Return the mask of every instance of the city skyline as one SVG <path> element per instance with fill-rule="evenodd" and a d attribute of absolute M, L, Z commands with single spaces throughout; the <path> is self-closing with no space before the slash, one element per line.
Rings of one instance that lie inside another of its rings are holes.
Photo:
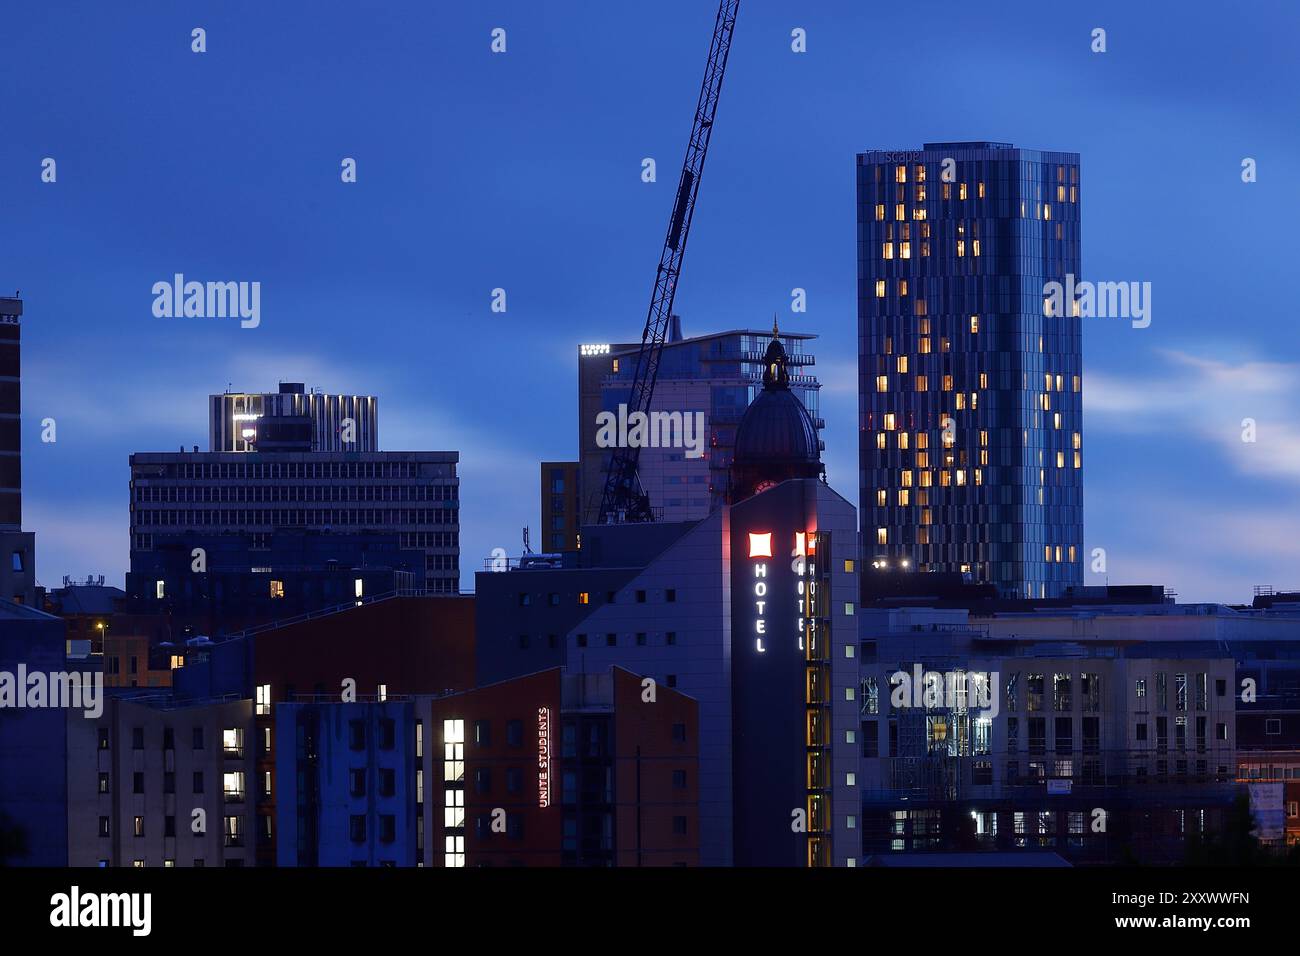
<path fill-rule="evenodd" d="M 494 547 L 520 551 L 520 528 L 536 521 L 536 463 L 577 458 L 572 422 L 576 343 L 636 338 L 684 129 L 680 105 L 694 91 L 708 12 L 683 3 L 658 22 L 620 11 L 595 22 L 507 4 L 490 15 L 455 11 L 363 21 L 322 12 L 307 31 L 289 11 L 204 12 L 208 54 L 189 52 L 190 13 L 139 18 L 131 35 L 155 53 L 118 70 L 125 28 L 109 11 L 89 11 L 73 24 L 30 10 L 13 15 L 14 53 L 1 68 L 11 87 L 34 93 L 14 104 L 9 148 L 0 157 L 8 210 L 5 277 L 24 298 L 24 529 L 36 532 L 39 583 L 100 572 L 116 584 L 128 567 L 127 455 L 204 443 L 204 398 L 227 387 L 271 390 L 279 380 L 308 381 L 332 392 L 376 394 L 385 404 L 384 450 L 454 449 L 462 453 L 462 588 Z M 1277 121 L 1295 77 L 1278 29 L 1187 10 L 1180 22 L 1106 3 L 1083 15 L 1014 5 L 995 14 L 954 12 L 915 36 L 901 10 L 873 16 L 845 5 L 813 13 L 774 5 L 747 10 L 677 308 L 688 336 L 766 325 L 771 312 L 817 338 L 829 481 L 849 495 L 856 484 L 855 267 L 850 201 L 856 152 L 913 143 L 979 138 L 1079 152 L 1089 192 L 1082 225 L 1084 278 L 1152 281 L 1158 300 L 1149 329 L 1107 319 L 1084 320 L 1085 553 L 1105 548 L 1109 574 L 1085 573 L 1084 583 L 1164 583 L 1189 601 L 1246 602 L 1253 584 L 1291 585 L 1284 572 L 1300 553 L 1296 512 L 1300 441 L 1285 415 L 1300 363 L 1275 293 L 1286 279 L 1285 184 L 1293 179 L 1296 130 Z M 262 282 L 261 324 L 244 330 L 236 320 L 154 317 L 152 285 L 179 272 L 200 280 Z M 927 43 L 957 53 L 920 74 L 910 68 Z M 488 33 L 498 22 L 510 31 L 507 55 L 491 57 Z M 1087 33 L 1098 24 L 1108 29 L 1109 51 L 1093 55 Z M 906 112 L 887 93 L 896 75 L 909 77 Z M 789 30 L 807 29 L 808 53 L 791 53 Z M 357 158 L 358 182 L 339 182 L 343 158 Z M 642 158 L 657 159 L 659 182 L 641 182 Z M 57 182 L 41 182 L 42 158 L 58 160 Z M 961 41 L 976 21 L 987 38 L 977 49 Z M 1241 161 L 1258 160 L 1258 182 L 1241 182 Z M 790 312 L 794 288 L 807 290 L 808 312 Z M 489 308 L 496 287 L 509 295 L 505 314 Z M 57 422 L 57 442 L 40 441 L 44 418 Z M 1241 441 L 1244 418 L 1258 423 L 1258 441 Z M 1273 4 L 1273 25 L 1297 15 Z M 593 69 L 619 82 L 591 84 Z"/>

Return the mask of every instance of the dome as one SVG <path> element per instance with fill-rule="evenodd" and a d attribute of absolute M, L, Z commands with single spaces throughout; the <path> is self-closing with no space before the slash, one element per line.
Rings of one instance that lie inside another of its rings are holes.
<path fill-rule="evenodd" d="M 788 357 L 779 339 L 779 333 L 774 323 L 773 336 L 764 357 L 763 390 L 745 411 L 737 428 L 732 466 L 731 497 L 733 501 L 741 500 L 772 484 L 792 478 L 819 477 L 823 470 L 820 458 L 820 443 L 815 425 L 808 411 L 789 387 Z"/>
<path fill-rule="evenodd" d="M 780 389 L 765 388 L 745 412 L 738 427 L 733 460 L 736 464 L 816 463 L 820 461 L 819 440 L 811 417 L 801 402 L 788 388 Z"/>

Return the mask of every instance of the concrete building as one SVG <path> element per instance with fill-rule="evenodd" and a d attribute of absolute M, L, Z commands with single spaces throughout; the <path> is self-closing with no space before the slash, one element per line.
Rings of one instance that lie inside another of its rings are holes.
<path fill-rule="evenodd" d="M 181 866 L 242 866 L 254 864 L 256 842 L 270 839 L 268 833 L 256 831 L 255 803 L 260 798 L 254 763 L 263 742 L 256 733 L 252 700 L 238 699 L 193 702 L 179 701 L 166 692 L 138 692 L 108 697 L 102 716 L 92 721 L 73 711 L 67 715 L 67 836 L 70 866 L 132 867 Z"/>
<path fill-rule="evenodd" d="M 127 604 L 133 612 L 153 618 L 152 636 L 158 641 L 201 635 L 216 637 L 303 614 L 314 613 L 369 597 L 424 589 L 426 557 L 422 548 L 401 548 L 399 534 L 274 530 L 256 534 L 167 533 L 153 535 L 153 548 L 134 552 L 132 570 L 126 575 Z"/>
<path fill-rule="evenodd" d="M 1300 654 L 1300 617 L 1294 612 L 1173 604 L 1153 593 L 1152 603 L 1105 603 L 1094 589 L 1081 589 L 1080 602 L 1028 608 L 1018 601 L 982 605 L 979 610 L 916 607 L 862 610 L 860 660 L 862 836 L 865 855 L 960 849 L 1051 850 L 1075 862 L 1182 862 L 1193 845 L 1221 834 L 1247 781 L 1277 781 L 1280 789 L 1291 785 L 1297 744 L 1284 689 L 1294 679 Z M 938 697 L 923 696 L 929 679 Z M 1243 690 L 1249 685 L 1260 692 L 1253 700 Z"/>
<path fill-rule="evenodd" d="M 396 536 L 399 549 L 423 551 L 424 565 L 416 579 L 416 588 L 452 595 L 459 590 L 459 488 L 456 452 L 309 452 L 206 453 L 181 451 L 172 453 L 138 453 L 131 456 L 131 573 L 142 574 L 157 560 L 152 554 L 171 536 L 211 537 L 226 534 L 251 537 L 253 550 L 270 548 L 273 532 L 289 530 L 303 533 Z"/>

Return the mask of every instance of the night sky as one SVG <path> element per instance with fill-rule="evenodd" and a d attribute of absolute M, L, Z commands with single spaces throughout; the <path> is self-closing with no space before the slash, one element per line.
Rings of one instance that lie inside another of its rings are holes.
<path fill-rule="evenodd" d="M 207 444 L 206 395 L 226 389 L 274 391 L 279 380 L 379 396 L 381 448 L 461 451 L 463 587 L 494 546 L 518 552 L 525 523 L 538 541 L 538 460 L 576 458 L 576 344 L 639 338 L 716 11 L 712 0 L 633 2 L 149 2 L 78 4 L 11 0 L 0 15 L 0 293 L 24 298 L 24 528 L 36 531 L 39 583 L 99 572 L 119 587 L 128 562 L 128 454 Z M 1165 583 L 1187 601 L 1249 601 L 1252 584 L 1300 587 L 1300 359 L 1292 298 L 1300 201 L 1300 66 L 1293 53 L 1300 15 L 1294 3 L 1093 4 L 1086 15 L 1050 4 L 744 0 L 676 305 L 687 335 L 771 324 L 815 333 L 830 484 L 857 499 L 854 153 L 979 138 L 1081 153 L 1084 278 L 1152 282 L 1152 326 L 1140 330 L 1119 319 L 1085 319 L 1085 549 L 1106 548 L 1111 583 Z M 236 319 L 155 318 L 151 286 L 180 272 L 195 280 L 261 282 L 261 326 L 243 330 Z M 807 289 L 808 313 L 790 315 L 792 288 Z M 357 159 L 358 183 L 339 182 L 342 158 Z M 642 158 L 657 159 L 658 183 L 640 181 Z M 1090 52 L 1092 28 L 1107 29 L 1107 53 Z M 1258 183 L 1241 182 L 1242 158 L 1258 161 Z M 191 53 L 192 28 L 207 29 L 207 53 Z M 57 160 L 57 183 L 41 183 L 43 158 Z M 790 51 L 793 28 L 807 30 L 807 53 Z M 507 53 L 490 52 L 494 27 L 506 29 Z M 44 417 L 57 420 L 57 442 L 41 443 Z M 507 313 L 490 311 L 495 287 L 507 290 Z M 1257 421 L 1257 442 L 1240 441 L 1245 417 Z"/>

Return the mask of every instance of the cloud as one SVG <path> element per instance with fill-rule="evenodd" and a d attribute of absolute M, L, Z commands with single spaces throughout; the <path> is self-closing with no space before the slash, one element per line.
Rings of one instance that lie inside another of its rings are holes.
<path fill-rule="evenodd" d="M 1164 367 L 1150 369 L 1134 379 L 1090 373 L 1084 381 L 1085 420 L 1107 431 L 1187 436 L 1213 446 L 1240 474 L 1300 484 L 1300 430 L 1293 418 L 1295 396 L 1300 393 L 1300 363 L 1250 360 L 1235 362 L 1203 358 L 1183 351 L 1157 350 Z"/>

